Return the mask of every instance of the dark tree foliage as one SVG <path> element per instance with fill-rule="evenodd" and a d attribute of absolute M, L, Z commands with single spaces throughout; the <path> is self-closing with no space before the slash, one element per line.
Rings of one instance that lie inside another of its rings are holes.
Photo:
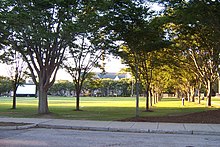
<path fill-rule="evenodd" d="M 75 31 L 74 29 L 77 6 L 77 2 L 72 0 L 71 1 L 61 0 L 60 1 L 54 0 L 49 1 L 45 0 L 37 1 L 39 0 L 2 0 L 0 3 L 1 21 L 0 25 L 2 25 L 4 36 L 3 34 L 3 39 L 6 38 L 7 42 L 7 50 L 15 50 L 22 54 L 23 58 L 27 63 L 32 77 L 34 82 L 38 85 L 39 95 L 39 102 L 38 113 L 49 113 L 47 98 L 47 93 L 49 89 L 53 84 L 55 80 L 56 74 L 59 68 L 63 58 L 65 51 L 67 47 L 67 43 L 73 40 Z"/>
<path fill-rule="evenodd" d="M 4 95 L 8 96 L 9 92 L 13 89 L 12 88 L 11 82 L 9 78 L 0 76 L 0 96 Z"/>

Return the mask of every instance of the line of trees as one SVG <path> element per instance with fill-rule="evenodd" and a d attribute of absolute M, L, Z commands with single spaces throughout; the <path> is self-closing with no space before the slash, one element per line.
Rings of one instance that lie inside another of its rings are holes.
<path fill-rule="evenodd" d="M 220 32 L 219 17 L 220 5 L 219 1 L 207 0 L 197 0 L 179 1 L 157 0 L 153 1 L 161 4 L 162 8 L 161 13 L 156 13 L 150 9 L 151 1 L 135 0 L 129 0 L 123 1 L 119 0 L 113 1 L 108 0 L 102 1 L 64 0 L 43 0 L 39 1 L 33 0 L 2 0 L 0 3 L 0 46 L 2 53 L 1 59 L 5 61 L 5 54 L 10 55 L 15 52 L 19 53 L 27 65 L 34 83 L 38 86 L 39 94 L 38 113 L 42 114 L 49 113 L 47 94 L 50 89 L 54 84 L 57 72 L 61 67 L 65 68 L 70 74 L 74 80 L 77 100 L 76 103 L 76 110 L 79 110 L 79 99 L 83 84 L 89 76 L 90 71 L 95 67 L 101 67 L 100 62 L 106 54 L 112 53 L 122 58 L 124 63 L 128 65 L 136 80 L 136 89 L 142 84 L 145 91 L 146 99 L 146 111 L 149 111 L 149 96 L 155 95 L 160 96 L 164 89 L 172 87 L 173 91 L 179 95 L 184 96 L 193 101 L 195 96 L 195 89 L 200 89 L 203 85 L 207 92 L 208 99 L 207 104 L 211 107 L 211 96 L 213 88 L 213 84 L 218 77 L 220 60 L 219 54 L 220 50 Z M 139 90 L 136 90 L 136 95 L 139 95 Z"/>
<path fill-rule="evenodd" d="M 84 83 L 82 87 L 82 91 L 80 94 L 80 96 L 86 96 L 99 97 L 116 96 L 114 97 L 121 96 L 131 96 L 132 90 L 132 84 L 131 79 L 121 79 L 116 81 L 111 79 L 97 79 L 91 78 L 93 79 L 87 79 Z M 67 81 L 59 81 L 55 83 L 54 84 L 50 89 L 48 93 L 54 96 L 75 96 L 77 95 L 77 91 L 74 86 L 74 83 Z"/>
<path fill-rule="evenodd" d="M 8 94 L 12 89 L 12 87 L 10 79 L 7 77 L 0 76 L 0 96 L 7 96 Z"/>
<path fill-rule="evenodd" d="M 171 2 L 166 5 L 166 9 L 165 13 L 169 16 L 168 19 L 169 31 L 174 32 L 169 36 L 174 43 L 175 53 L 184 65 L 188 69 L 184 70 L 189 73 L 187 79 L 189 82 L 190 87 L 188 90 L 189 95 L 188 98 L 191 96 L 193 101 L 194 101 L 195 86 L 199 88 L 202 83 L 205 86 L 208 100 L 206 105 L 211 106 L 211 99 L 213 91 L 213 84 L 219 78 L 220 52 L 219 48 L 220 42 L 219 38 L 220 36 L 220 30 L 219 25 L 220 21 L 219 12 L 220 5 L 219 1 L 195 0 L 187 1 L 173 3 Z"/>
<path fill-rule="evenodd" d="M 146 112 L 149 108 L 149 96 L 156 91 L 160 93 L 166 87 L 173 87 L 173 92 L 178 94 L 179 97 L 184 97 L 191 101 L 195 101 L 195 93 L 196 89 L 201 90 L 203 84 L 205 88 L 205 93 L 207 93 L 207 105 L 211 107 L 211 98 L 213 91 L 213 85 L 219 76 L 220 53 L 219 46 L 220 41 L 219 26 L 220 19 L 219 14 L 220 3 L 218 1 L 204 0 L 177 1 L 157 0 L 163 7 L 160 15 L 153 16 L 147 8 L 140 5 L 130 9 L 135 10 L 136 13 L 122 9 L 115 13 L 119 16 L 119 20 L 116 20 L 115 27 L 121 38 L 124 42 L 117 55 L 119 55 L 130 68 L 132 72 L 136 77 L 136 82 L 139 82 L 145 85 L 146 95 Z"/>

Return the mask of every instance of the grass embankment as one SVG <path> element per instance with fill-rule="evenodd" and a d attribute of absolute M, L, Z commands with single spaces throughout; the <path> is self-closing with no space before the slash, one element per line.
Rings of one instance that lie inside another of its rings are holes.
<path fill-rule="evenodd" d="M 82 97 L 80 101 L 81 111 L 74 111 L 75 107 L 75 98 L 65 97 L 49 97 L 49 108 L 52 113 L 51 114 L 42 116 L 37 114 L 38 99 L 34 98 L 26 97 L 27 98 L 21 97 L 17 98 L 17 109 L 15 110 L 10 109 L 12 104 L 12 98 L 0 97 L 0 116 L 19 117 L 43 117 L 56 118 L 73 119 L 96 120 L 119 120 L 135 116 L 135 98 L 127 97 Z M 174 98 L 163 98 L 162 101 L 150 108 L 154 112 L 143 112 L 145 108 L 145 98 L 140 98 L 140 117 L 149 116 L 172 116 L 198 112 L 220 108 L 220 98 L 213 98 L 213 107 L 206 107 L 205 100 L 200 104 L 185 101 L 185 105 L 183 107 L 181 100 Z"/>

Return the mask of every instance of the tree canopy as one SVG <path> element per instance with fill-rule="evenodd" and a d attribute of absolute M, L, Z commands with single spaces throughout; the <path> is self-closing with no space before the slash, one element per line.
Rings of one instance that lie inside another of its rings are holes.
<path fill-rule="evenodd" d="M 220 40 L 219 39 L 220 35 L 219 30 L 220 30 L 219 25 L 220 21 L 219 12 L 220 4 L 218 1 L 194 0 L 189 1 L 173 2 L 166 3 L 167 8 L 166 11 L 170 23 L 174 24 L 173 27 L 173 32 L 172 36 L 177 48 L 181 51 L 183 56 L 193 63 L 191 66 L 196 76 L 203 82 L 207 89 L 208 97 L 208 106 L 211 106 L 211 100 L 212 90 L 213 90 L 212 86 L 214 82 L 218 77 L 220 60 L 219 56 L 220 52 L 219 47 Z"/>
<path fill-rule="evenodd" d="M 39 93 L 39 104 L 38 113 L 49 113 L 47 98 L 48 91 L 54 83 L 56 78 L 56 74 L 64 60 L 71 56 L 72 60 L 77 66 L 67 66 L 75 79 L 86 75 L 103 55 L 112 51 L 115 55 L 120 56 L 127 65 L 129 65 L 136 78 L 136 83 L 141 82 L 145 87 L 147 97 L 150 91 L 156 90 L 162 92 L 161 87 L 165 89 L 181 89 L 185 90 L 197 86 L 200 81 L 205 85 L 208 92 L 208 105 L 211 106 L 211 100 L 212 86 L 219 75 L 220 53 L 220 16 L 220 4 L 218 0 L 191 0 L 179 1 L 157 0 L 145 1 L 123 0 L 106 1 L 60 0 L 0 0 L 0 48 L 2 52 L 1 60 L 5 60 L 6 55 L 11 55 L 14 51 L 19 52 L 29 68 L 33 80 L 38 87 Z M 158 2 L 164 7 L 159 15 L 155 13 L 149 7 L 147 2 Z M 158 84 L 158 79 L 164 80 L 174 76 L 168 75 L 175 73 L 178 77 L 179 83 L 184 83 L 181 85 L 188 85 L 182 87 L 172 80 Z M 85 61 L 90 61 L 86 64 L 81 64 Z M 191 67 L 185 68 L 186 65 Z"/>
<path fill-rule="evenodd" d="M 1 8 L 1 14 L 3 18 L 1 21 L 4 25 L 3 27 L 7 38 L 8 48 L 13 51 L 14 50 L 18 51 L 22 56 L 28 65 L 33 81 L 38 85 L 39 95 L 39 106 L 38 113 L 47 113 L 49 112 L 47 100 L 47 94 L 48 90 L 53 84 L 55 80 L 56 74 L 59 68 L 63 58 L 65 51 L 67 47 L 67 42 L 72 41 L 75 32 L 74 29 L 77 6 L 76 1 L 49 1 L 45 0 L 39 1 L 31 0 L 33 1 L 21 0 L 10 0 L 4 1 L 4 0 L 0 2 Z"/>

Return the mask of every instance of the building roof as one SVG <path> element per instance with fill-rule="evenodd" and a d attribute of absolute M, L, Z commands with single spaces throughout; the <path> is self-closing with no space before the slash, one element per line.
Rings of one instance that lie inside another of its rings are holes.
<path fill-rule="evenodd" d="M 128 78 L 128 73 L 96 73 L 96 77 L 100 79 L 107 79 L 118 80 L 124 78 Z"/>

